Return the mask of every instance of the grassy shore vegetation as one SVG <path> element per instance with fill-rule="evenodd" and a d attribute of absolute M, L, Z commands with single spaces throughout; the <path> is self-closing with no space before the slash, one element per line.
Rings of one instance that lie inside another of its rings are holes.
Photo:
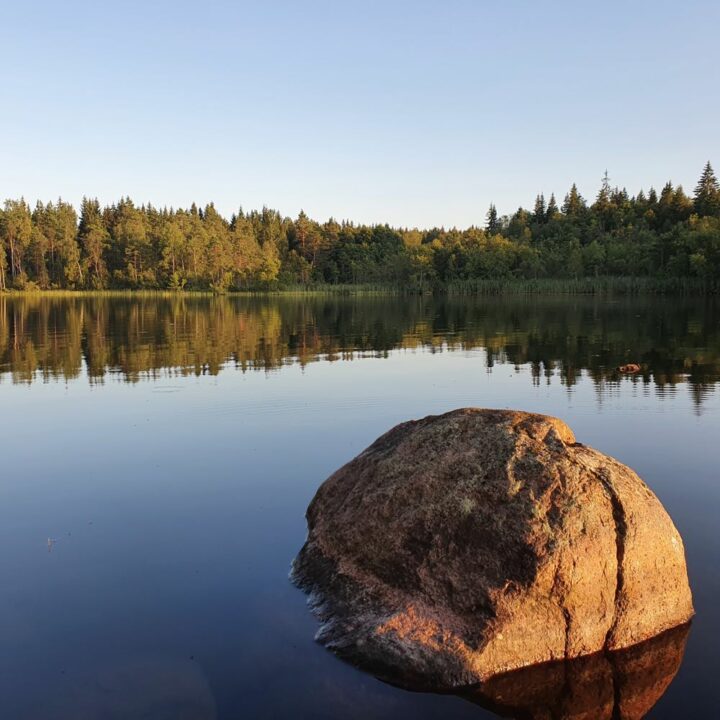
<path fill-rule="evenodd" d="M 203 208 L 174 209 L 137 206 L 128 198 L 102 208 L 97 200 L 84 198 L 79 212 L 62 200 L 29 206 L 24 199 L 6 201 L 0 213 L 0 291 L 200 291 L 216 293 L 314 289 L 319 292 L 424 292 L 443 290 L 453 293 L 561 292 L 720 291 L 720 185 L 708 161 L 691 197 L 668 181 L 659 194 L 653 189 L 631 197 L 626 190 L 611 186 L 606 174 L 595 200 L 588 204 L 573 185 L 560 206 L 554 197 L 537 196 L 533 210 L 520 209 L 512 215 L 500 217 L 492 204 L 483 227 L 422 230 L 334 221 L 316 222 L 302 212 L 293 220 L 272 209 L 237 213 L 227 220 L 210 204 Z"/>

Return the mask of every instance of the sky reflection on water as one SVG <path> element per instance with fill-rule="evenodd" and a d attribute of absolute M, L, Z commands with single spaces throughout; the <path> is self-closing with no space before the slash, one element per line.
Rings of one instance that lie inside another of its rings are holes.
<path fill-rule="evenodd" d="M 684 537 L 697 613 L 678 674 L 650 717 L 708 716 L 718 705 L 715 677 L 720 631 L 717 515 L 720 420 L 720 329 L 716 307 L 703 301 L 625 300 L 607 304 L 589 299 L 490 300 L 314 299 L 138 301 L 82 298 L 70 301 L 0 299 L 0 431 L 4 477 L 0 486 L 0 571 L 5 580 L 0 599 L 0 704 L 8 718 L 132 717 L 152 707 L 151 717 L 364 718 L 490 718 L 490 712 L 461 698 L 399 691 L 353 669 L 314 644 L 315 623 L 301 594 L 287 580 L 289 564 L 305 538 L 304 510 L 322 480 L 397 422 L 463 406 L 510 407 L 562 416 L 579 439 L 631 465 L 658 494 Z M 639 376 L 619 377 L 614 366 L 631 360 L 644 364 Z"/>

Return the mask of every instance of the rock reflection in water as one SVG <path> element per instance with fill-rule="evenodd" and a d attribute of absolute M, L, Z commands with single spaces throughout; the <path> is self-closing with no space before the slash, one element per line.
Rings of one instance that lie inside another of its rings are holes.
<path fill-rule="evenodd" d="M 646 715 L 664 694 L 681 666 L 690 625 L 683 625 L 629 649 L 608 654 L 598 654 L 567 662 L 548 663 L 496 676 L 480 686 L 460 691 L 461 696 L 501 716 L 521 720 L 638 720 Z"/>

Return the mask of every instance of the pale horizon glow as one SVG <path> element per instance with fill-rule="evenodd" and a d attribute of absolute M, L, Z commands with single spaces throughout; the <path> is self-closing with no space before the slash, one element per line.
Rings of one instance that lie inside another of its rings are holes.
<path fill-rule="evenodd" d="M 268 206 L 294 218 L 301 209 L 314 218 L 417 227 L 482 225 L 491 201 L 502 215 L 532 206 L 537 192 L 562 200 L 573 181 L 587 200 L 595 197 L 606 168 L 612 183 L 633 194 L 672 181 L 691 193 L 707 159 L 720 171 L 720 94 L 716 89 L 720 55 L 720 2 L 706 0 L 589 4 L 573 2 L 372 1 L 244 2 L 60 3 L 30 0 L 4 6 L 0 31 L 0 60 L 5 71 L 0 128 L 0 199 L 24 197 L 31 203 L 62 198 L 78 206 L 84 194 L 108 205 L 127 195 L 139 204 L 180 207 L 213 202 L 222 215 Z"/>

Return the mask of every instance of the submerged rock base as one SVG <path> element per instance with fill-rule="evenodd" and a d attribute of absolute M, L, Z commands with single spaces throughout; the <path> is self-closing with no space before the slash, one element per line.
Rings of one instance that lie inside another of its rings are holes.
<path fill-rule="evenodd" d="M 326 480 L 307 509 L 308 538 L 293 565 L 293 581 L 310 594 L 311 604 L 322 624 L 317 638 L 328 647 L 356 663 L 400 684 L 441 690 L 470 685 L 521 667 L 627 648 L 687 622 L 693 613 L 681 537 L 659 501 L 633 471 L 602 453 L 577 443 L 570 429 L 556 418 L 513 411 L 464 409 L 399 425 Z"/>

